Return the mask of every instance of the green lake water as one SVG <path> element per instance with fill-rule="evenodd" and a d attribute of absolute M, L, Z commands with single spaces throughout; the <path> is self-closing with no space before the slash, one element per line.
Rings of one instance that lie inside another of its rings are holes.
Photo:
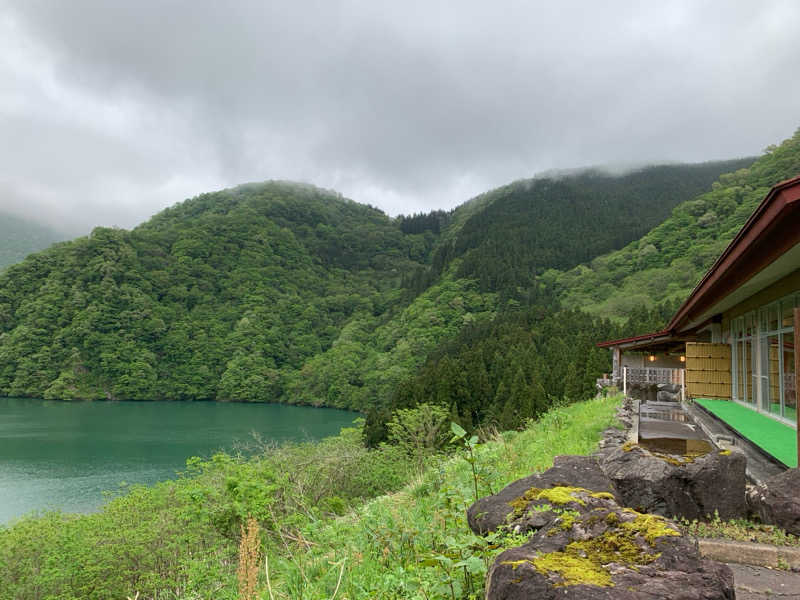
<path fill-rule="evenodd" d="M 229 450 L 253 442 L 255 433 L 262 440 L 278 441 L 318 439 L 338 433 L 341 427 L 350 425 L 358 415 L 349 411 L 284 405 L 202 402 L 63 402 L 28 399 L 0 398 L 0 524 L 32 511 L 55 509 L 71 512 L 90 512 L 103 503 L 105 491 L 120 491 L 120 484 L 151 483 L 175 477 L 190 456 L 207 457 L 219 450 Z"/>

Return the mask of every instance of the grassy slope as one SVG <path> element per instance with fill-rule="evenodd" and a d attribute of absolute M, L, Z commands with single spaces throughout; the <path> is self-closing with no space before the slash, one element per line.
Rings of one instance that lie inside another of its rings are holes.
<path fill-rule="evenodd" d="M 340 569 L 344 563 L 340 593 L 347 598 L 415 599 L 450 598 L 451 582 L 456 598 L 483 598 L 484 577 L 491 558 L 503 549 L 487 549 L 485 541 L 471 533 L 466 522 L 466 508 L 475 500 L 470 465 L 462 456 L 455 456 L 437 468 L 428 470 L 416 481 L 394 494 L 378 498 L 341 519 L 306 529 L 303 533 L 309 544 L 305 552 L 272 557 L 275 598 L 329 598 L 336 586 Z M 553 410 L 522 432 L 507 432 L 478 448 L 477 463 L 484 480 L 479 488 L 482 495 L 498 490 L 514 480 L 550 467 L 555 456 L 569 454 L 588 454 L 594 450 L 602 430 L 611 425 L 619 397 L 607 399 L 596 399 Z M 464 568 L 472 572 L 465 579 Z"/>
<path fill-rule="evenodd" d="M 221 454 L 206 462 L 190 461 L 188 477 L 150 487 L 139 487 L 110 502 L 98 514 L 69 516 L 56 513 L 22 519 L 9 527 L 0 527 L 0 600 L 57 598 L 61 600 L 102 600 L 139 595 L 139 599 L 209 598 L 233 600 L 237 598 L 237 549 L 241 523 L 248 514 L 258 518 L 270 563 L 271 585 L 274 599 L 331 599 L 341 574 L 338 599 L 451 598 L 451 586 L 457 598 L 480 598 L 489 558 L 501 550 L 486 548 L 486 542 L 471 534 L 465 522 L 465 508 L 475 499 L 470 465 L 459 455 L 436 462 L 410 482 L 410 462 L 391 448 L 368 452 L 360 446 L 356 429 L 314 445 L 302 445 L 267 453 L 245 461 Z M 507 432 L 476 449 L 481 495 L 496 490 L 518 477 L 547 468 L 557 454 L 584 454 L 593 451 L 601 431 L 611 423 L 618 398 L 589 401 L 554 410 L 522 432 Z M 357 498 L 375 494 L 376 486 L 400 491 L 363 503 Z M 259 565 L 258 599 L 270 598 L 263 570 Z"/>
<path fill-rule="evenodd" d="M 560 289 L 562 302 L 567 306 L 581 309 L 620 321 L 634 308 L 643 305 L 650 307 L 662 301 L 682 301 L 741 227 L 772 186 L 781 181 L 800 174 L 800 129 L 794 135 L 777 147 L 773 147 L 748 168 L 721 176 L 710 191 L 677 206 L 669 218 L 638 240 L 619 250 L 598 257 L 590 262 L 565 272 L 550 271 L 544 275 L 544 280 Z"/>

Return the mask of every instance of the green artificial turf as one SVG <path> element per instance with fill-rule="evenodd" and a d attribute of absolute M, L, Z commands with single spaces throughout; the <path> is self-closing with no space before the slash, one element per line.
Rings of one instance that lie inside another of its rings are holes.
<path fill-rule="evenodd" d="M 726 423 L 740 434 L 789 467 L 797 467 L 797 432 L 791 427 L 732 401 L 711 399 L 696 399 L 697 403 Z"/>

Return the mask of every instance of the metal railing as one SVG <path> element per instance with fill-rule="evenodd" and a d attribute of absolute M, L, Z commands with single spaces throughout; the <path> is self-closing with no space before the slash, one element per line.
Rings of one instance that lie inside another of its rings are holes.
<path fill-rule="evenodd" d="M 628 387 L 632 385 L 645 385 L 672 384 L 680 386 L 681 396 L 681 400 L 685 401 L 685 369 L 657 368 L 636 368 L 635 367 L 623 367 L 623 392 L 627 398 Z"/>

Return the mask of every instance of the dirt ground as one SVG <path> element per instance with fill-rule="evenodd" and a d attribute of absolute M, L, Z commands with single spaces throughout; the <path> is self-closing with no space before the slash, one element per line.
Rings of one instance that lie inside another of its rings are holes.
<path fill-rule="evenodd" d="M 738 564 L 728 563 L 733 571 L 737 600 L 763 600 L 768 598 L 778 600 L 800 600 L 800 573 Z"/>

